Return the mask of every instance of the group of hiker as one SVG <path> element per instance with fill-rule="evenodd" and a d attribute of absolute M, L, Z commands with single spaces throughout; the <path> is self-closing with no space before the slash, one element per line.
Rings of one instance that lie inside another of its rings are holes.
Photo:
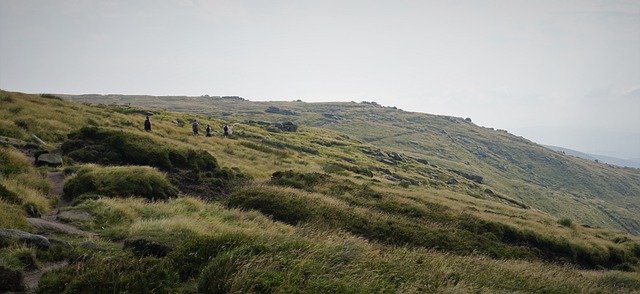
<path fill-rule="evenodd" d="M 194 136 L 200 135 L 199 134 L 199 123 L 194 119 L 192 123 L 192 131 Z M 226 124 L 223 127 L 223 135 L 226 139 L 231 134 L 232 130 L 230 126 Z M 151 130 L 151 124 L 149 116 L 146 116 L 146 118 L 144 122 L 144 130 L 148 132 L 152 131 Z M 207 124 L 207 126 L 205 130 L 205 136 L 208 137 L 212 137 L 213 135 L 213 131 L 209 124 Z"/>

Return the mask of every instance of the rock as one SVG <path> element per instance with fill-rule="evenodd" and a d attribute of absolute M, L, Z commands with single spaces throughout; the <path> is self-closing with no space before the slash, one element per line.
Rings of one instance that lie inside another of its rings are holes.
<path fill-rule="evenodd" d="M 404 160 L 402 156 L 399 154 L 395 152 L 392 152 L 387 155 L 397 161 L 402 161 Z"/>
<path fill-rule="evenodd" d="M 85 241 L 78 245 L 82 248 L 94 251 L 104 251 L 104 249 L 97 244 L 91 241 Z"/>
<path fill-rule="evenodd" d="M 487 187 L 484 191 L 486 194 L 494 196 L 492 195 L 495 195 L 495 192 L 488 188 Z"/>
<path fill-rule="evenodd" d="M 83 211 L 62 211 L 64 212 L 60 212 L 57 216 L 57 219 L 67 223 L 75 221 L 92 221 L 95 219 L 92 215 L 87 212 Z"/>
<path fill-rule="evenodd" d="M 63 160 L 61 155 L 50 153 L 46 153 L 38 156 L 38 157 L 35 164 L 39 165 L 60 166 L 63 165 Z"/>
<path fill-rule="evenodd" d="M 51 245 L 48 239 L 40 235 L 37 235 L 22 231 L 13 229 L 0 229 L 0 243 L 4 244 L 12 241 L 13 240 L 20 242 L 40 248 L 47 248 Z"/>
<path fill-rule="evenodd" d="M 286 115 L 297 115 L 297 113 L 293 111 L 285 109 L 283 109 L 273 106 L 269 106 L 265 111 L 265 112 L 270 113 Z"/>
<path fill-rule="evenodd" d="M 385 158 L 381 158 L 377 160 L 381 161 L 380 162 L 391 165 L 395 165 L 397 163 L 389 159 Z"/>
<path fill-rule="evenodd" d="M 15 271 L 3 266 L 0 266 L 0 292 L 4 293 L 9 291 L 12 292 L 22 292 L 26 290 L 22 282 L 22 273 L 18 271 Z"/>
<path fill-rule="evenodd" d="M 415 160 L 420 163 L 426 165 L 430 164 L 429 163 L 427 160 L 419 158 L 416 158 Z"/>
<path fill-rule="evenodd" d="M 452 185 L 454 185 L 458 183 L 458 181 L 453 177 L 451 177 L 447 182 L 447 184 Z"/>
<path fill-rule="evenodd" d="M 282 131 L 291 132 L 296 132 L 298 127 L 297 125 L 291 122 L 278 122 L 280 123 L 275 123 L 274 126 L 278 129 Z"/>

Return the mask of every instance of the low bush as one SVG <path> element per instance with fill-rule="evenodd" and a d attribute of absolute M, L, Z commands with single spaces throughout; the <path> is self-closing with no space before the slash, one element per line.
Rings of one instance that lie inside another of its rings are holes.
<path fill-rule="evenodd" d="M 166 199 L 178 196 L 178 191 L 168 180 L 164 174 L 150 167 L 128 166 L 126 167 L 86 167 L 79 170 L 75 176 L 70 178 L 65 182 L 64 189 L 64 195 L 67 199 L 72 200 L 81 195 L 88 193 L 94 193 L 99 195 L 120 197 L 137 196 L 157 200 Z"/>
<path fill-rule="evenodd" d="M 563 226 L 566 227 L 572 227 L 573 225 L 573 223 L 571 219 L 567 218 L 563 218 L 559 220 L 558 219 L 558 223 Z"/>

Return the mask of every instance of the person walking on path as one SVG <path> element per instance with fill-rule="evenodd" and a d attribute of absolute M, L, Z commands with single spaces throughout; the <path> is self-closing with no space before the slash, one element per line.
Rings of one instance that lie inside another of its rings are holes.
<path fill-rule="evenodd" d="M 151 130 L 151 125 L 149 116 L 146 116 L 146 118 L 144 122 L 144 130 L 148 132 L 152 131 Z"/>
<path fill-rule="evenodd" d="M 210 126 L 210 125 L 207 124 L 206 131 L 206 137 L 211 137 L 212 135 L 212 130 Z"/>
<path fill-rule="evenodd" d="M 194 120 L 192 124 L 192 127 L 193 135 L 196 136 L 199 134 L 199 125 L 197 121 L 198 120 Z"/>
<path fill-rule="evenodd" d="M 229 135 L 229 127 L 226 123 L 223 128 L 223 134 L 226 139 Z"/>

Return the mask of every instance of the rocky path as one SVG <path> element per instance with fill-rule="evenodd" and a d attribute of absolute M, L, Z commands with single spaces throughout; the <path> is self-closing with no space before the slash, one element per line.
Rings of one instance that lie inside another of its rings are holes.
<path fill-rule="evenodd" d="M 82 230 L 74 226 L 64 223 L 59 220 L 59 216 L 64 215 L 66 219 L 83 217 L 87 217 L 81 213 L 65 212 L 61 214 L 60 209 L 71 205 L 70 201 L 65 201 L 62 196 L 65 176 L 64 172 L 56 171 L 54 172 L 48 172 L 47 176 L 50 186 L 48 197 L 53 198 L 57 197 L 59 200 L 55 208 L 42 215 L 41 218 L 27 218 L 27 221 L 36 228 L 39 233 L 46 233 L 51 232 L 90 237 L 95 236 L 94 233 Z M 26 288 L 26 293 L 35 293 L 39 282 L 43 274 L 49 271 L 69 265 L 67 261 L 63 261 L 55 263 L 45 264 L 36 270 L 25 272 L 23 282 Z"/>

